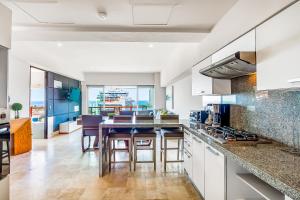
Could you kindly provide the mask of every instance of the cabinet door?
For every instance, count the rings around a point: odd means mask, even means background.
[[[0,108],[7,108],[7,85],[8,78],[7,80],[8,74],[8,49],[5,48],[0,46]]]
[[[192,179],[192,154],[186,150],[184,150],[184,168],[189,177]]]
[[[204,155],[205,155],[204,151],[205,147],[205,143],[201,140],[198,138],[194,136],[193,139],[193,174],[192,172],[193,177],[192,178],[193,182],[203,196],[204,196],[204,159],[205,159]]]
[[[236,40],[226,46],[217,52],[212,55],[212,63],[218,62],[219,61],[239,51],[251,51],[255,52],[255,30],[253,30],[242,36]]]
[[[0,3],[0,46],[5,46],[3,47],[10,48],[11,46],[11,38],[12,20],[12,15],[11,10],[6,7]]]
[[[224,155],[219,152],[209,145],[205,143],[205,200],[225,200],[226,196],[225,189],[225,159]]]
[[[300,28],[299,24],[300,18],[300,2],[298,2],[259,26],[256,30],[257,62],[257,90],[277,89],[286,88],[300,87],[300,69],[299,64],[300,60],[299,56],[300,48]]]
[[[193,67],[192,72],[192,94],[193,96],[198,95],[212,94],[212,86],[213,86],[212,82],[212,78],[205,76],[199,73],[199,69],[200,70],[209,66],[210,64],[211,66],[211,57],[209,57],[196,65],[196,66]]]

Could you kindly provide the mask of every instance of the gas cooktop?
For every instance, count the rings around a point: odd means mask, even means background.
[[[242,130],[238,130],[230,127],[213,127],[209,126],[202,129],[200,129],[201,133],[207,136],[213,140],[223,144],[227,143],[229,141],[252,141],[254,142],[259,140],[260,139],[258,135],[253,133]]]

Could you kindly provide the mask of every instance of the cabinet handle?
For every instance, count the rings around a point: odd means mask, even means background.
[[[184,132],[189,136],[190,136],[190,133],[187,131]]]
[[[201,94],[204,94],[205,92],[206,91],[201,91]]]
[[[188,141],[185,140],[184,142],[189,148],[191,146]]]
[[[197,142],[201,144],[203,142],[199,140],[195,137],[192,138]]]
[[[210,151],[212,153],[217,156],[219,156],[219,153],[214,151],[211,147],[207,146],[206,149]]]
[[[188,158],[192,158],[191,157],[187,152],[187,151],[184,152]]]
[[[289,78],[288,83],[295,83],[300,82],[300,78],[296,78],[294,79],[290,79]]]

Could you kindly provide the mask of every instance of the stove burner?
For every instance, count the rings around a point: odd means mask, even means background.
[[[258,139],[258,138],[257,134],[252,133],[242,130],[237,130],[233,128],[229,127],[207,127],[208,134],[216,138],[221,138],[225,140],[232,141],[257,141]]]

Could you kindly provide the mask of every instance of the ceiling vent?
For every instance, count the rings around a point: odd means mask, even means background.
[[[133,23],[135,25],[168,25],[169,19],[171,18],[172,12],[174,7],[179,4],[179,0],[131,0],[132,7]]]

